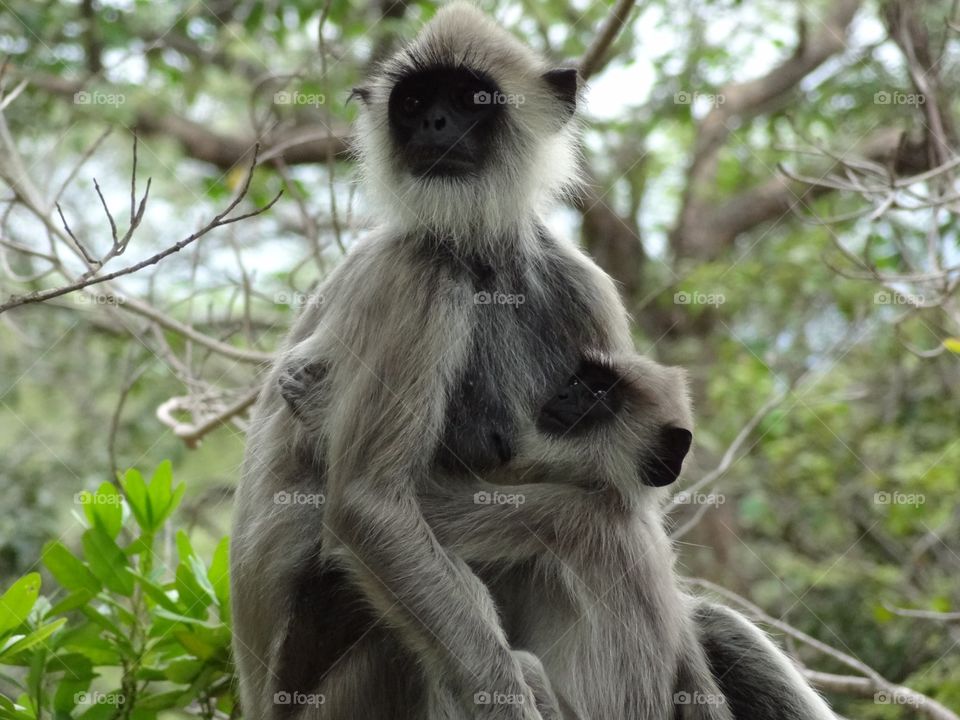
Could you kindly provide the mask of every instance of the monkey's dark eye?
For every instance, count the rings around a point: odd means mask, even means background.
[[[417,114],[423,107],[423,102],[419,97],[412,95],[408,95],[403,99],[402,106],[403,112],[409,115]]]
[[[575,377],[571,377],[568,383],[568,387],[577,387],[580,383],[579,379]]]

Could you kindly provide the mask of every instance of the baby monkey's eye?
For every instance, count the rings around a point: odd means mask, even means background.
[[[405,113],[409,115],[415,114],[421,110],[423,103],[419,97],[411,95],[407,95],[404,99],[402,104],[402,108]]]
[[[594,396],[599,399],[605,397],[608,391],[601,389],[594,392]]]
[[[577,387],[580,383],[579,379],[575,377],[571,377],[568,383],[568,387]]]

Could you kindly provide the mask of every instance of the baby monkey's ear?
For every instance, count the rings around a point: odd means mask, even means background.
[[[659,436],[653,447],[645,450],[640,461],[640,470],[643,481],[649,485],[656,487],[662,487],[675,482],[681,471],[683,462],[692,444],[692,434],[688,429],[672,426],[666,426],[661,429]]]

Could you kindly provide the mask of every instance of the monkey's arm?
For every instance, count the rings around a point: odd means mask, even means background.
[[[533,694],[524,679],[521,663],[511,652],[489,590],[467,565],[439,542],[423,516],[418,497],[421,489],[431,485],[437,438],[442,435],[448,378],[438,371],[409,371],[409,367],[433,368],[438,364],[432,349],[451,346],[446,320],[457,310],[432,309],[419,315],[394,298],[389,306],[399,310],[378,323],[392,330],[387,361],[377,354],[331,363],[329,385],[337,400],[330,422],[328,491],[324,508],[324,547],[331,549],[373,608],[385,617],[403,644],[416,655],[428,674],[442,677],[469,717],[509,720],[540,720]],[[488,693],[518,696],[524,701],[511,704],[477,704],[476,698]]]
[[[489,591],[462,560],[455,557],[440,544],[424,519],[416,497],[404,476],[380,471],[357,477],[339,494],[329,493],[327,508],[329,530],[339,544],[336,552],[369,602],[395,627],[402,642],[416,654],[429,673],[444,677],[456,698],[469,710],[468,717],[529,720],[541,718],[517,657],[512,654]],[[477,705],[476,697],[498,693],[526,699],[517,705]]]
[[[440,543],[467,562],[522,561],[555,549],[566,541],[576,542],[586,523],[603,520],[589,517],[597,504],[595,496],[585,489],[565,484],[542,482],[517,485],[495,485],[483,481],[468,485],[437,489],[421,496],[421,505],[427,521]]]
[[[762,631],[737,612],[724,606],[701,600],[696,607],[694,616],[701,642],[705,650],[714,676],[736,720],[836,720],[836,716],[800,674],[791,661]]]

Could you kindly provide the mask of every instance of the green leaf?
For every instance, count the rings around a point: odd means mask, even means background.
[[[178,659],[170,663],[164,670],[164,675],[166,679],[172,682],[183,684],[191,683],[202,670],[204,666],[202,661],[194,659]]]
[[[112,483],[105,481],[100,486],[95,493],[84,492],[80,494],[80,501],[83,505],[84,512],[92,526],[100,527],[112,538],[116,538],[120,531],[122,524],[123,508],[122,510],[123,496]]]
[[[141,474],[136,469],[128,469],[120,483],[126,494],[127,500],[133,515],[141,529],[147,532],[153,532],[153,516],[149,497],[146,485]]]
[[[68,680],[63,680],[58,684],[53,697],[53,707],[57,714],[57,717],[71,717],[71,712],[77,707],[79,695],[89,689],[90,682],[85,683]]]
[[[169,460],[165,460],[157,468],[151,480],[148,491],[153,514],[154,530],[160,526],[180,503],[186,488],[185,484],[181,484],[172,489],[172,465]]]
[[[184,562],[195,555],[195,552],[189,537],[183,530],[178,530],[175,536],[175,542],[179,558],[181,562]]]
[[[51,608],[46,616],[53,616],[62,614],[82,607],[88,603],[95,596],[90,591],[82,589],[72,592]]]
[[[196,634],[184,630],[184,631],[175,632],[174,635],[179,642],[190,652],[197,657],[204,660],[212,658],[217,652],[217,648]]]
[[[948,338],[943,341],[944,347],[951,352],[956,354],[960,354],[960,338]]]
[[[111,720],[117,716],[117,708],[114,704],[103,702],[91,704],[88,710],[77,717],[83,720]]]
[[[212,630],[220,627],[221,623],[214,621],[209,621],[203,618],[185,615],[179,612],[171,612],[162,608],[157,608],[156,613],[157,617],[172,621],[178,623],[182,623],[194,626],[203,627]]]
[[[91,659],[83,654],[75,652],[67,652],[50,657],[47,663],[46,672],[51,673],[62,672],[73,681],[89,681],[97,676]]]
[[[168,596],[163,588],[149,580],[141,574],[135,572],[133,573],[144,592],[154,603],[172,613],[179,613],[179,609],[175,601]]]
[[[0,720],[35,720],[36,714],[27,710],[18,708],[12,701],[0,694]]]
[[[82,540],[85,556],[94,575],[110,590],[121,595],[128,597],[133,594],[134,584],[134,578],[130,572],[126,557],[123,552],[110,536],[102,529],[94,526],[83,533]]]
[[[186,562],[181,562],[178,566],[176,572],[175,586],[178,593],[180,611],[184,614],[199,618],[206,616],[206,608],[211,602],[211,598],[198,581],[191,566]]]
[[[137,708],[140,710],[155,711],[184,706],[192,699],[190,693],[183,690],[176,690],[167,692],[150,695],[142,695],[137,698]]]
[[[230,595],[229,572],[229,539],[225,536],[218,544],[214,552],[208,574],[208,578],[213,588],[220,611],[220,615],[226,623],[230,623]]]
[[[109,622],[92,608],[85,607],[81,610],[91,621],[65,630],[58,643],[61,648],[81,654],[98,666],[116,666],[121,664],[121,653],[131,656],[135,654],[127,637],[116,638]]]
[[[172,473],[172,465],[169,460],[165,460],[158,465],[152,477],[148,486],[148,492],[150,503],[154,513],[154,521],[155,525],[159,523],[161,519],[159,515],[168,505],[171,499]]]
[[[30,573],[16,581],[0,598],[0,637],[17,628],[24,622],[36,602],[40,592],[41,581],[39,573]]]
[[[101,583],[85,564],[75,556],[60,541],[52,541],[45,546],[42,555],[43,562],[54,577],[63,587],[69,590],[86,590],[93,594],[98,593],[102,587]]]
[[[14,642],[0,652],[0,662],[7,662],[20,653],[38,644],[42,643],[67,622],[67,618],[61,618],[57,620],[42,626],[25,636]]]

